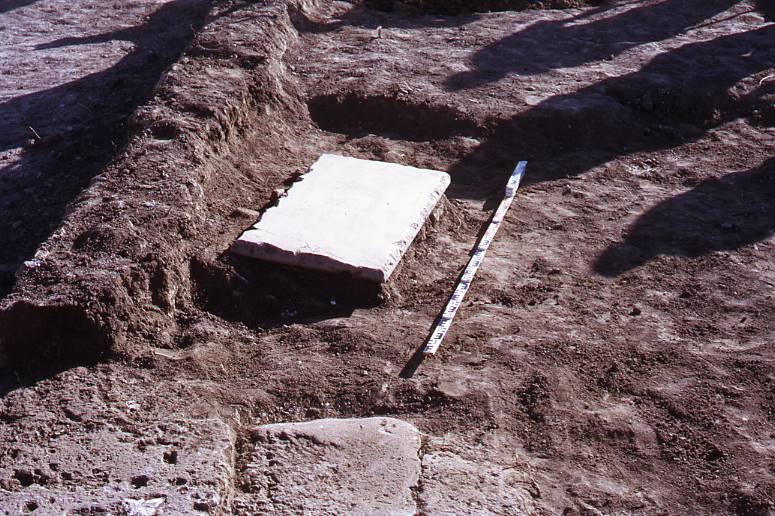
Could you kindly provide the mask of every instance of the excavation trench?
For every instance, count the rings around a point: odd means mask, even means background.
[[[327,275],[238,258],[228,252],[232,240],[255,221],[252,209],[269,205],[277,187],[287,185],[316,159],[321,145],[308,138],[306,124],[315,123],[327,138],[357,138],[375,133],[400,141],[424,143],[477,134],[482,130],[459,110],[425,101],[350,93],[316,96],[306,100],[300,85],[289,77],[283,57],[298,37],[283,1],[251,8],[263,16],[263,39],[250,50],[237,45],[241,38],[252,38],[255,28],[244,25],[233,41],[213,40],[239,13],[214,9],[209,22],[182,59],[159,84],[155,97],[132,116],[130,144],[73,206],[66,223],[42,246],[41,260],[21,272],[16,287],[0,310],[0,348],[13,366],[37,364],[40,370],[92,363],[111,356],[140,357],[149,347],[176,347],[192,316],[199,311],[258,329],[348,316],[355,309],[384,306],[401,290],[397,284],[377,285],[342,275]],[[304,150],[293,156],[263,155],[262,150],[287,145]],[[209,86],[215,76],[230,86],[213,90]],[[434,223],[421,233],[420,242],[439,224],[437,215]],[[267,59],[248,59],[256,47]],[[212,52],[212,48],[233,48],[232,52]]]
[[[333,152],[447,171],[453,176],[448,195],[462,202],[496,201],[517,158],[532,160],[528,182],[548,181],[590,168],[618,154],[669,146],[694,138],[703,127],[755,109],[752,101],[718,93],[694,99],[683,89],[664,87],[642,80],[637,74],[613,78],[571,93],[553,96],[510,117],[493,118],[468,95],[430,95],[405,89],[392,94],[376,93],[362,82],[337,91],[289,72],[289,58],[301,36],[292,22],[285,1],[245,8],[257,15],[250,24],[235,22],[244,12],[217,7],[183,59],[166,74],[153,99],[134,114],[129,145],[73,206],[67,220],[42,247],[41,260],[20,273],[15,291],[2,303],[0,334],[1,349],[16,363],[37,355],[41,363],[89,363],[109,355],[141,356],[149,345],[173,347],[190,321],[205,313],[255,328],[272,328],[295,322],[311,322],[346,316],[356,309],[381,307],[399,298],[440,301],[488,214],[451,202],[440,226],[431,227],[427,241],[420,239],[387,290],[340,276],[329,276],[238,259],[227,252],[233,240],[256,220],[255,208],[269,205],[276,189],[305,171],[322,153]],[[424,294],[415,292],[420,270],[430,281]],[[316,9],[316,2],[300,1],[293,12]],[[29,327],[46,328],[46,332],[25,330]],[[325,62],[308,64],[325,68]]]
[[[134,357],[146,353],[148,344],[173,347],[179,327],[177,317],[203,303],[209,306],[220,300],[211,287],[203,297],[201,284],[219,285],[218,276],[194,258],[211,245],[219,255],[244,222],[229,216],[239,197],[248,194],[258,206],[267,202],[276,186],[300,171],[300,163],[288,165],[273,175],[258,177],[241,163],[250,126],[261,125],[267,110],[281,108],[285,120],[298,120],[304,108],[292,84],[284,79],[283,54],[297,36],[287,17],[285,1],[246,8],[258,18],[252,26],[241,25],[239,32],[229,28],[243,12],[225,3],[215,3],[204,27],[182,59],[167,71],[153,98],[132,115],[128,145],[71,206],[65,222],[41,247],[34,260],[17,274],[16,287],[0,306],[0,354],[21,372],[30,366],[40,370],[92,363],[110,356]],[[294,129],[293,122],[274,124],[274,129],[289,140]],[[257,57],[253,46],[240,48],[239,41],[252,40],[262,54]],[[214,311],[230,315],[227,301]],[[229,52],[212,53],[212,48],[232,48]],[[222,87],[211,89],[213,81],[223,82]]]
[[[41,365],[89,363],[109,355],[141,355],[150,340],[157,346],[171,346],[197,309],[256,329],[341,317],[358,308],[383,306],[388,300],[411,296],[418,268],[437,241],[419,242],[395,282],[386,289],[340,276],[328,276],[238,259],[227,253],[232,240],[256,220],[251,209],[268,205],[275,189],[306,170],[322,152],[330,151],[445,170],[452,174],[451,197],[463,199],[496,199],[516,158],[534,160],[530,181],[556,179],[563,154],[572,157],[583,148],[587,154],[573,166],[587,167],[625,147],[647,149],[687,138],[695,126],[704,124],[711,107],[719,105],[713,96],[693,101],[675,90],[652,87],[625,77],[581,92],[552,98],[514,117],[495,120],[451,102],[409,93],[382,94],[353,89],[320,94],[316,84],[305,84],[289,72],[285,58],[300,36],[283,1],[250,8],[263,14],[260,41],[247,47],[243,42],[256,39],[250,25],[223,32],[239,11],[215,11],[191,48],[158,86],[156,96],[134,114],[129,146],[76,203],[64,225],[42,246],[44,259],[22,272],[14,292],[2,304],[0,332],[2,347],[12,362],[27,364],[33,355]],[[449,242],[457,259],[465,255],[484,217],[466,228],[457,222],[465,218],[457,204],[449,204],[445,229],[458,234]],[[438,265],[440,276],[454,277],[455,260]],[[726,113],[739,111],[734,101],[722,96]],[[314,9],[314,2],[299,2],[298,9]],[[560,160],[546,160],[559,151]]]
[[[445,140],[455,136],[473,136],[482,132],[481,126],[451,106],[420,101],[407,96],[362,95],[356,92],[343,93],[315,96],[308,101],[308,107],[311,118],[322,130],[346,135],[352,137],[359,137],[371,134],[378,134],[395,140],[416,141]]]

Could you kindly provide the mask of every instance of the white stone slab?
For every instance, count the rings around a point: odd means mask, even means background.
[[[312,514],[413,515],[418,510],[411,490],[417,486],[421,471],[419,454],[421,444],[420,433],[413,425],[393,418],[376,417],[360,419],[324,419],[307,422],[263,425],[250,430],[251,442],[244,447],[246,466],[241,473],[243,495],[238,493],[233,512],[243,514]]]
[[[323,154],[299,182],[294,184],[276,206],[269,208],[255,225],[241,235],[232,248],[234,253],[270,261],[330,272],[349,272],[358,277],[381,283],[388,279],[450,182],[449,174],[442,172],[375,161]]]

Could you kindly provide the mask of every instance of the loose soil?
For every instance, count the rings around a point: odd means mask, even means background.
[[[774,28],[770,4],[727,0],[572,2],[457,2],[453,14],[432,2],[340,2],[277,0],[266,3],[196,1],[80,2],[11,2],[0,7],[0,95],[0,268],[3,298],[0,313],[0,499],[31,509],[66,494],[129,485],[149,495],[195,485],[208,471],[192,465],[183,483],[94,468],[106,451],[103,433],[139,451],[172,444],[161,422],[173,417],[183,425],[218,420],[235,450],[218,498],[196,502],[197,510],[253,512],[247,470],[249,429],[254,424],[384,414],[410,421],[428,435],[424,451],[450,450],[471,462],[512,468],[523,473],[539,514],[767,514],[775,509],[775,291]],[[228,245],[323,151],[447,171],[453,179],[446,198],[385,288],[234,258]],[[530,160],[524,184],[438,357],[413,360],[493,210],[515,162]],[[83,511],[118,510],[110,501],[82,501]],[[105,461],[120,462],[132,452],[120,451]],[[165,447],[165,468],[177,468]],[[513,6],[572,8],[514,10]],[[203,429],[201,441],[218,441]]]

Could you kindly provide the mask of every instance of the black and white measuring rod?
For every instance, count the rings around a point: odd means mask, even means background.
[[[506,186],[505,194],[488,227],[478,244],[452,294],[446,305],[445,309],[433,330],[423,349],[423,354],[428,355],[436,353],[451,325],[453,319],[470,287],[473,278],[481,264],[486,252],[507,212],[511,205],[517,190],[524,175],[527,161],[520,161],[512,173]]]

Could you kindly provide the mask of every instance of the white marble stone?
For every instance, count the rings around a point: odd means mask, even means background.
[[[388,279],[450,182],[449,174],[442,172],[374,161],[324,154],[299,181],[293,185],[277,205],[267,209],[258,222],[242,234],[232,247],[232,251],[238,254],[275,262],[330,272],[348,272],[367,281],[383,282]]]

